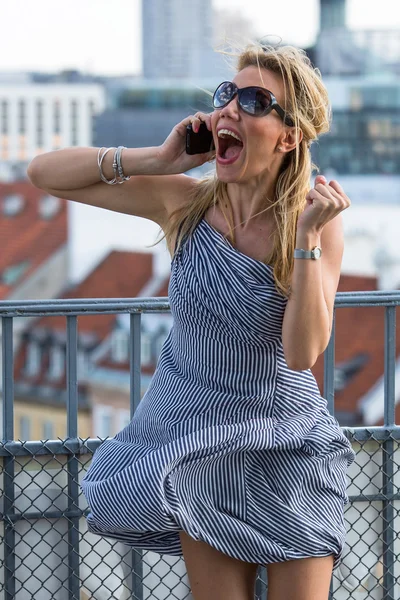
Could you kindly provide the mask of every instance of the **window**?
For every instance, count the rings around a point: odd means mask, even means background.
[[[129,333],[124,330],[118,329],[113,332],[112,337],[112,344],[111,348],[112,360],[115,362],[127,362],[129,359]]]
[[[36,100],[36,134],[37,138],[36,140],[36,144],[38,148],[42,148],[44,144],[44,133],[43,129],[44,119],[44,109],[42,100]]]
[[[14,285],[22,278],[31,266],[31,264],[28,260],[23,262],[15,265],[8,266],[0,275],[0,282],[4,284],[9,286]]]
[[[112,436],[113,432],[113,428],[112,407],[99,405],[95,407],[94,414],[94,436],[101,438],[101,439]]]
[[[77,356],[77,376],[79,380],[83,380],[87,377],[89,369],[89,357],[87,351],[80,349],[78,349]]]
[[[75,99],[71,103],[71,127],[72,145],[74,146],[78,145],[78,103]]]
[[[54,120],[53,125],[53,133],[57,135],[60,134],[61,128],[61,113],[60,100],[56,99],[54,102],[53,110],[54,108],[53,116]]]
[[[25,416],[21,416],[19,420],[19,427],[20,433],[19,437],[21,441],[26,441],[30,439],[31,435],[31,422],[29,417]]]
[[[23,209],[25,205],[25,201],[24,197],[20,194],[13,193],[5,196],[3,202],[3,214],[6,216],[14,216],[19,214]]]
[[[152,349],[151,338],[148,332],[142,331],[141,336],[141,362],[142,366],[149,366],[152,361]]]
[[[1,132],[3,135],[7,135],[9,131],[8,130],[8,103],[5,99],[1,103]]]
[[[57,215],[61,208],[61,200],[51,195],[46,195],[41,198],[39,208],[40,217],[43,219],[50,219]]]
[[[34,376],[38,374],[40,368],[41,358],[41,352],[40,345],[35,341],[31,341],[28,343],[25,372],[27,376]]]
[[[45,421],[43,424],[43,440],[55,439],[54,430],[54,425],[52,421]]]
[[[23,136],[26,132],[26,104],[24,100],[19,100],[18,105],[18,124],[19,134]]]
[[[125,409],[122,409],[118,411],[118,421],[117,426],[119,431],[123,429],[129,424],[131,419],[130,416],[130,411]]]
[[[61,378],[64,373],[65,369],[64,358],[64,351],[60,346],[56,345],[50,348],[50,360],[48,374],[49,379],[56,380]]]

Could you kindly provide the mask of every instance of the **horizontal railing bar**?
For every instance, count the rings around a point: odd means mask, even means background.
[[[157,298],[116,298],[106,299],[102,298],[86,299],[69,299],[0,301],[0,316],[17,317],[54,314],[54,316],[105,313],[165,312],[170,310],[168,297],[161,297]],[[395,306],[400,305],[400,290],[393,290],[378,291],[337,292],[335,300],[335,307],[364,306]]]
[[[391,427],[377,426],[365,428],[367,427],[356,427],[352,428],[348,427],[343,427],[342,430],[349,440],[358,442],[375,441],[382,442],[389,439],[400,440],[400,426],[396,425]]]
[[[85,440],[79,438],[71,439],[64,440],[55,440],[46,442],[38,441],[29,441],[25,442],[17,441],[6,441],[0,442],[0,456],[41,456],[64,455],[83,455],[93,453],[103,441],[97,438]]]
[[[81,518],[88,515],[91,509],[88,508],[84,510],[64,511],[58,510],[46,512],[42,512],[38,511],[34,512],[26,512],[10,515],[5,514],[7,513],[0,513],[0,520],[11,522],[15,522],[25,520],[35,520],[48,519],[48,520],[64,518]]]
[[[153,298],[96,299],[70,299],[38,301],[20,301],[0,302],[0,316],[5,316],[9,317],[14,316],[20,317],[49,315],[58,316],[76,316],[86,314],[111,314],[146,312],[168,312],[170,308],[168,297]]]
[[[374,494],[368,494],[348,495],[349,501],[350,503],[357,502],[357,503],[362,502],[374,502],[378,501],[381,502],[386,501],[388,502],[396,500],[400,500],[400,493],[394,493],[389,495],[385,495],[381,493]]]
[[[73,454],[82,455],[93,453],[103,441],[97,438],[84,439],[78,438],[71,438],[64,440],[54,440],[45,442],[39,441],[29,441],[25,442],[17,441],[6,441],[0,442],[0,456],[34,456],[69,455]],[[372,441],[383,442],[389,439],[400,440],[400,426],[395,426],[386,428],[382,426],[376,426],[368,428],[360,427],[350,428],[346,427],[341,429],[350,441],[361,442]]]
[[[77,509],[70,511],[55,510],[46,512],[36,511],[13,514],[0,513],[0,521],[15,522],[25,520],[33,520],[48,519],[48,520],[64,518],[79,518],[86,517],[89,513],[91,509],[87,508],[85,509]],[[373,494],[348,495],[349,503],[372,502],[395,501],[400,500],[400,492],[394,493],[389,496],[385,496],[381,493]]]

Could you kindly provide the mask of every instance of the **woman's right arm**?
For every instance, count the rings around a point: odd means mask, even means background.
[[[55,196],[123,213],[150,219],[162,225],[172,211],[182,205],[195,179],[181,174],[211,159],[212,153],[197,155],[187,155],[185,149],[186,125],[200,120],[190,116],[174,127],[171,133],[161,146],[145,148],[127,148],[122,151],[122,166],[125,174],[132,178],[120,185],[108,185],[101,180],[97,162],[98,148],[84,148],[74,147],[45,153],[34,158],[28,168],[28,176],[34,185]],[[115,176],[112,167],[114,150],[110,150],[105,157],[102,165],[104,174],[107,179],[111,179]],[[210,124],[209,115],[204,115],[203,120]]]

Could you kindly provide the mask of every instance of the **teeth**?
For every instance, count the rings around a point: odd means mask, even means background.
[[[241,138],[238,136],[233,132],[227,129],[220,129],[218,132],[218,137],[222,137],[225,135],[229,135],[233,137],[239,141],[242,142]]]

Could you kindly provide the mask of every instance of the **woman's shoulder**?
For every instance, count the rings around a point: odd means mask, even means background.
[[[165,202],[166,214],[166,218],[168,222],[173,213],[180,209],[183,209],[190,201],[190,195],[198,184],[199,180],[196,178],[183,174],[177,176],[170,188],[168,196]],[[159,225],[163,228],[163,224]]]

